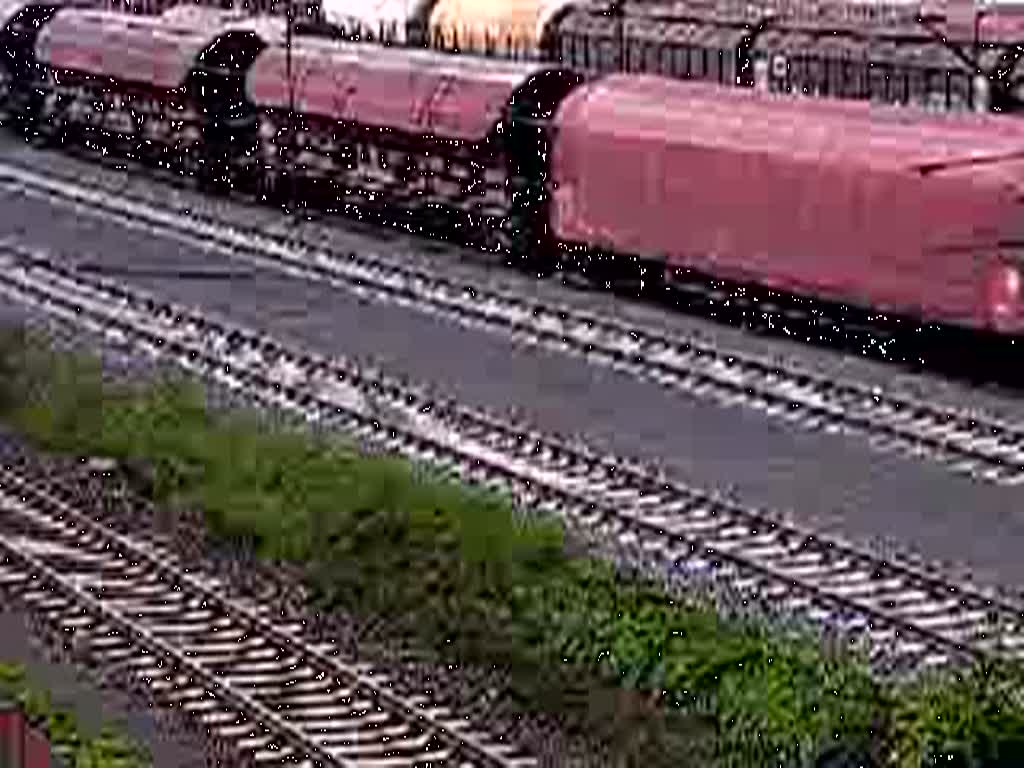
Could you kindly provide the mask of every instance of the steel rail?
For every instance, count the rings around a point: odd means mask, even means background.
[[[563,305],[546,305],[507,290],[471,285],[422,269],[396,258],[366,253],[343,253],[287,235],[234,224],[194,209],[184,213],[168,210],[165,202],[128,199],[98,182],[87,187],[71,179],[39,174],[5,161],[0,164],[0,182],[36,195],[84,206],[90,215],[100,214],[123,225],[177,239],[195,247],[219,251],[230,257],[388,301],[440,314],[463,325],[511,336],[548,348],[577,355],[689,396],[756,409],[769,416],[808,430],[840,430],[865,437],[874,449],[935,461],[947,468],[997,485],[1018,486],[1024,483],[1024,425],[986,414],[939,403],[850,380],[842,380],[792,364],[718,347],[691,336],[682,338]]]
[[[505,420],[434,398],[423,390],[338,360],[330,360],[206,314],[202,314],[7,248],[9,266],[0,276],[0,291],[102,335],[112,333],[150,354],[167,358],[259,402],[344,429],[420,460],[445,463],[463,475],[509,486],[526,501],[554,508],[587,529],[611,528],[620,542],[663,573],[713,574],[713,580],[743,597],[788,606],[818,622],[866,632],[881,659],[896,657],[931,664],[987,655],[1020,656],[1024,651],[1024,632],[1019,625],[1024,609],[1019,602],[967,584],[951,582],[920,566],[888,561],[847,542],[821,536],[775,515],[666,480],[634,462],[596,454]]]
[[[289,670],[282,660],[279,671],[297,679],[296,664],[312,671],[307,677],[322,682],[328,689],[318,707],[336,706],[339,714],[345,713],[331,695],[331,682],[342,687],[345,699],[370,701],[400,722],[421,729],[424,742],[442,745],[448,761],[477,766],[523,766],[535,764],[508,744],[488,743],[452,715],[443,723],[423,697],[416,703],[391,691],[379,675],[370,675],[327,653],[316,644],[281,628],[278,621],[217,589],[162,551],[95,521],[48,486],[7,465],[0,474],[0,509],[46,529],[42,536],[49,544],[64,542],[69,548],[78,547],[103,562],[92,567],[104,576],[125,571],[115,561],[127,559],[140,570],[128,587],[154,589],[142,602],[153,612],[158,598],[186,603],[213,617],[204,621],[213,626],[216,617],[224,617],[231,625],[220,624],[209,636],[177,647],[146,626],[147,621],[129,617],[109,605],[117,600],[92,596],[24,545],[27,539],[0,532],[0,543],[8,561],[20,562],[24,573],[38,573],[49,584],[70,596],[75,608],[85,609],[139,642],[145,649],[173,660],[175,668],[203,681],[206,690],[223,699],[244,716],[271,729],[275,741],[282,741],[293,747],[296,753],[323,765],[363,765],[362,759],[338,757],[346,748],[330,743],[325,733],[309,733],[295,713],[280,704],[273,708],[228,681],[246,666],[245,648],[239,645],[239,656],[219,675],[203,665],[204,643],[220,642],[232,625],[241,638],[257,639],[293,664]],[[396,737],[391,745],[386,738],[380,752],[401,751],[402,739]],[[102,589],[117,592],[127,586],[122,580],[110,579]],[[287,685],[271,693],[272,698],[288,699]],[[363,739],[375,741],[373,728],[364,729]]]

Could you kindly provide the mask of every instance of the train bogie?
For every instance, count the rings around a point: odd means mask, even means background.
[[[970,118],[955,122],[862,103],[799,100],[661,79],[612,76],[570,94],[558,112],[552,170],[554,235],[568,245],[661,261],[669,270],[688,269],[707,275],[960,324],[1021,330],[1018,236],[1022,212],[1018,192],[1024,170],[1020,155],[1024,129]]]

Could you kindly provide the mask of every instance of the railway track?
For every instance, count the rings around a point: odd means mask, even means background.
[[[301,568],[256,558],[245,546],[209,540],[201,510],[177,510],[173,523],[154,507],[149,497],[139,495],[120,467],[106,461],[100,462],[39,454],[20,441],[0,441],[0,467],[21,473],[39,488],[90,511],[99,522],[131,537],[142,538],[157,551],[167,551],[192,569],[199,565],[204,583],[226,591],[280,625],[302,627],[303,636],[327,653],[349,661],[360,669],[373,670],[373,680],[386,683],[396,695],[429,695],[434,707],[458,713],[462,727],[477,726],[502,743],[515,744],[534,759],[538,768],[595,765],[596,756],[607,754],[609,743],[591,734],[568,734],[562,722],[542,712],[524,712],[516,697],[506,697],[511,681],[502,670],[456,663],[434,655],[389,622],[389,618],[353,615],[343,609],[324,610],[309,593]],[[64,648],[61,629],[43,618],[35,624],[39,638],[52,638],[49,647],[67,662],[90,662]],[[148,691],[124,676],[105,676],[114,687],[141,693],[145,707]],[[162,706],[160,711],[172,716],[168,725],[174,730],[187,725]]]
[[[782,361],[722,349],[693,337],[681,338],[565,306],[545,305],[507,291],[470,285],[432,273],[395,257],[364,253],[344,253],[265,230],[240,227],[199,211],[179,212],[167,209],[166,201],[128,199],[99,180],[86,187],[71,178],[40,174],[5,161],[0,164],[0,184],[64,203],[85,206],[90,215],[101,214],[120,223],[308,279],[317,280],[370,297],[440,314],[461,324],[585,358],[689,396],[754,409],[774,419],[809,430],[837,431],[860,436],[877,450],[902,453],[993,484],[1016,487],[1024,483],[1024,426],[979,412],[934,403],[912,395],[895,393],[851,380],[841,380]]]
[[[40,256],[8,245],[0,253],[0,295],[44,311],[55,319],[147,355],[172,361],[257,403],[294,414],[324,428],[341,429],[369,443],[448,469],[464,478],[510,490],[524,507],[554,511],[611,553],[624,553],[674,584],[712,589],[733,610],[761,610],[806,618],[845,637],[866,639],[877,668],[894,672],[994,655],[1018,658],[1024,654],[1024,602],[950,579],[922,563],[889,561],[851,543],[820,537],[778,514],[769,513],[669,481],[645,466],[538,433],[530,428],[436,397],[425,389],[337,359],[329,359],[234,324],[53,263]]]
[[[333,656],[331,647],[309,642],[302,624],[286,624],[272,613],[230,593],[207,574],[194,572],[167,550],[117,532],[76,508],[67,489],[7,465],[0,476],[0,586],[18,592],[22,600],[58,629],[66,643],[110,673],[135,680],[163,704],[178,707],[210,729],[233,765],[376,766],[448,765],[529,767],[537,762],[511,745],[498,743],[426,697],[394,694],[387,670],[343,661]]]

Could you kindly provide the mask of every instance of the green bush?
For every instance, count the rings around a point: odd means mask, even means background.
[[[169,378],[144,387],[104,384],[95,360],[48,354],[18,338],[0,356],[14,376],[3,385],[4,418],[42,446],[55,450],[146,460],[154,469],[156,498],[163,503],[201,506],[212,535],[251,546],[261,558],[307,564],[308,581],[320,605],[387,617],[442,654],[467,662],[498,663],[512,671],[513,692],[526,706],[557,711],[572,726],[606,737],[620,751],[622,764],[671,765],[701,754],[701,765],[760,766],[781,763],[806,764],[825,747],[837,744],[896,768],[915,768],[934,756],[958,754],[971,763],[1019,753],[1019,735],[1024,732],[1024,706],[1008,692],[1022,680],[1018,669],[972,670],[958,678],[933,678],[899,686],[873,681],[864,661],[851,654],[825,654],[814,637],[748,622],[721,620],[708,605],[674,603],[656,585],[624,580],[608,563],[565,557],[563,529],[556,521],[519,516],[505,497],[458,485],[396,459],[364,456],[345,441],[266,424],[257,413],[214,414],[206,410],[203,389],[185,379]]]

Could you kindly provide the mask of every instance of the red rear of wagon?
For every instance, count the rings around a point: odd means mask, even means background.
[[[555,118],[556,134],[551,170],[553,231],[558,240],[663,261],[668,268],[689,267],[707,274],[947,321],[1016,331],[1024,316],[1018,304],[1024,170],[1024,126],[993,116],[950,117],[875,107],[868,103],[790,99],[651,77],[612,76],[575,91],[563,104]]]
[[[0,700],[0,768],[49,768],[53,763],[48,739],[43,731],[28,721],[16,702]]]

